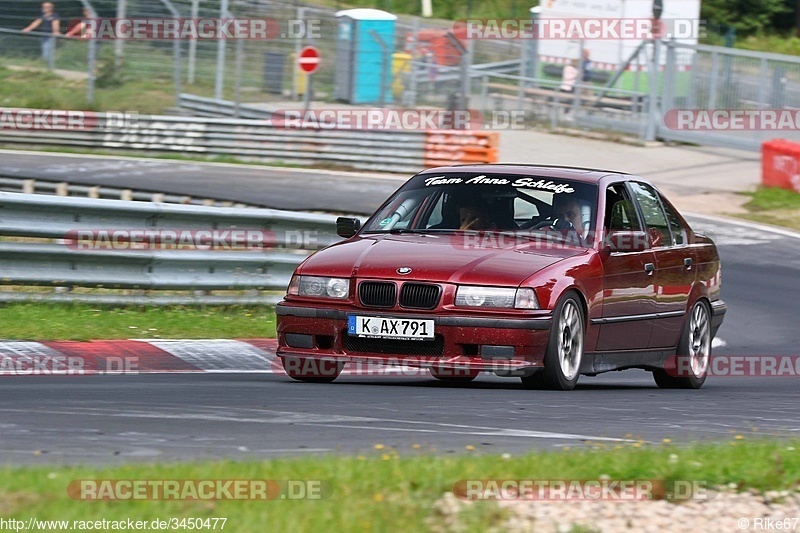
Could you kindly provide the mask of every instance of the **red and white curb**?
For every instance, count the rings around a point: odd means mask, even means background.
[[[275,351],[277,347],[277,339],[220,340],[118,340],[81,342],[73,341],[34,342],[28,341],[0,341],[0,376],[125,374],[205,372],[210,373],[277,373],[281,364],[276,365]]]

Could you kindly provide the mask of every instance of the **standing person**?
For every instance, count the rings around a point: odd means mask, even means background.
[[[590,82],[592,77],[591,67],[590,52],[588,49],[584,49],[583,52],[582,64],[582,68],[583,74],[582,81],[586,83]]]
[[[83,18],[76,23],[65,34],[66,37],[70,37],[86,39],[90,38],[90,33],[87,27],[86,20],[87,19],[93,18],[91,11],[87,8],[83,8]]]
[[[33,21],[25,28],[22,31],[26,33],[40,28],[41,33],[51,34],[46,37],[42,37],[41,44],[42,56],[46,63],[49,69],[53,70],[55,57],[56,35],[60,35],[60,17],[54,10],[54,3],[45,1],[42,5],[42,15]]]
[[[577,67],[577,61],[573,59],[565,65],[563,70],[561,84],[559,88],[560,92],[573,95],[575,91],[575,86],[579,76],[579,71]],[[569,100],[564,99],[565,109],[564,111],[565,115],[569,115],[570,107]]]
[[[563,67],[561,84],[559,88],[561,92],[570,93],[570,94],[574,93],[575,87],[579,74],[577,67],[577,60],[571,60]]]

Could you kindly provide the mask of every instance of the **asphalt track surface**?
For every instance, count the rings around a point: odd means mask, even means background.
[[[199,163],[160,159],[146,159],[0,150],[0,175],[92,186],[96,185],[149,192],[191,196],[200,199],[208,198],[279,209],[360,214],[370,214],[396,189],[407,179],[396,175],[358,174],[333,171],[251,166],[216,163]]]
[[[582,378],[576,390],[567,393],[523,390],[518,380],[484,375],[468,386],[451,386],[426,377],[375,377],[341,376],[335,383],[324,385],[297,383],[277,374],[204,374],[67,377],[9,377],[0,379],[0,461],[8,463],[83,463],[100,464],[205,458],[245,459],[308,454],[372,452],[375,443],[396,447],[402,452],[466,453],[465,446],[475,446],[475,453],[520,453],[533,448],[573,447],[601,441],[608,444],[637,439],[657,443],[667,438],[677,442],[730,440],[734,435],[796,437],[800,432],[800,377],[713,377],[698,391],[658,390],[647,372],[627,371]],[[800,354],[800,329],[796,318],[800,293],[800,239],[789,232],[774,232],[724,220],[690,217],[693,227],[711,232],[719,244],[723,265],[723,298],[730,306],[713,354],[750,357]],[[381,200],[351,194],[365,179],[337,177],[337,186],[324,190],[329,202],[342,206],[344,211],[359,212],[362,205],[372,208]],[[284,195],[285,177],[278,180],[274,195]],[[261,180],[265,195],[269,196],[272,180]],[[2,157],[9,168],[21,164]],[[379,189],[387,184],[367,185]]]

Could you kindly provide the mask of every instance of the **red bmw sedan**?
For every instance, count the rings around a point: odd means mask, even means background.
[[[668,388],[700,388],[707,376],[712,341],[723,320],[727,305],[720,299],[721,268],[717,248],[711,239],[693,231],[673,205],[647,180],[625,173],[579,168],[526,165],[472,165],[427,169],[403,184],[362,227],[358,219],[338,218],[337,233],[347,239],[311,255],[296,269],[284,300],[277,305],[278,355],[289,377],[302,381],[329,382],[338,376],[347,362],[399,364],[428,369],[436,379],[467,382],[483,371],[520,379],[527,386],[571,391],[582,374],[592,376],[606,371],[639,368],[651,371],[658,386]]]

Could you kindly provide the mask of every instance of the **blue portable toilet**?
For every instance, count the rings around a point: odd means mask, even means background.
[[[336,14],[338,25],[336,60],[335,89],[334,95],[336,99],[354,104],[389,103],[392,99],[391,86],[392,61],[396,15],[377,9],[358,8],[341,11]]]

